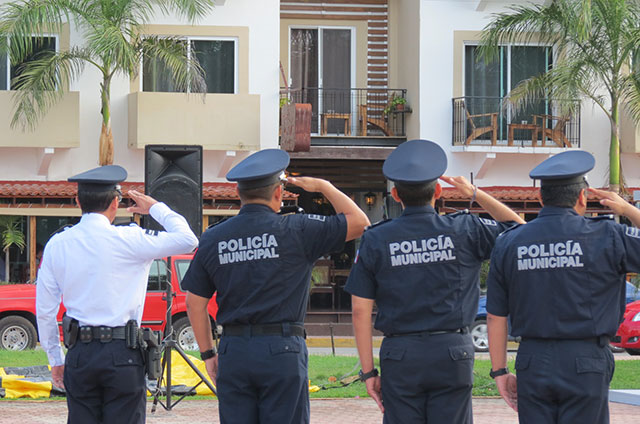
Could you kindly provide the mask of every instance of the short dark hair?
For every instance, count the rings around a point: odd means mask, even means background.
[[[572,208],[575,206],[580,194],[581,190],[586,189],[588,186],[585,181],[581,182],[563,185],[542,185],[540,191],[542,201],[545,206],[552,206],[557,207]]]
[[[437,180],[426,183],[412,184],[394,182],[398,195],[402,202],[406,206],[422,206],[428,204],[432,199],[435,193]]]
[[[270,201],[276,189],[280,184],[280,182],[266,186],[250,189],[242,189],[238,188],[238,193],[240,198],[243,203],[249,202],[253,200],[259,200]]]
[[[103,191],[101,192],[78,190],[78,200],[81,207],[82,213],[86,213],[103,212],[107,210],[113,199],[120,195],[119,191],[115,190]]]

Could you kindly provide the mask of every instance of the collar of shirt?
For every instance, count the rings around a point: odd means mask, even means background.
[[[571,215],[580,216],[573,208],[569,208],[550,206],[546,206],[548,207],[543,207],[540,211],[538,216],[541,217],[551,215]]]
[[[105,215],[98,213],[86,213],[82,215],[80,222],[86,224],[100,225],[107,226],[112,226],[108,219]]]
[[[429,206],[409,206],[405,207],[402,214],[404,216],[406,215],[421,214],[427,213],[432,214],[436,214],[435,210],[432,206],[428,205]]]
[[[263,204],[255,203],[251,203],[242,206],[239,212],[239,214],[249,213],[262,212],[267,212],[276,213],[268,206]]]

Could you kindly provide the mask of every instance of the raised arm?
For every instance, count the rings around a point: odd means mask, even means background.
[[[615,214],[625,216],[630,219],[634,226],[640,227],[640,210],[625,200],[617,194],[613,192],[603,190],[599,190],[594,188],[589,188],[589,191],[599,198],[602,205],[610,208]]]
[[[370,223],[369,219],[363,211],[347,196],[326,180],[310,177],[296,177],[298,178],[289,177],[287,181],[309,192],[319,192],[323,194],[331,204],[337,213],[343,213],[347,221],[347,230],[346,241],[352,240],[361,236],[364,230]]]
[[[461,176],[457,177],[450,177],[442,175],[439,179],[455,187],[468,197],[473,198],[475,191],[475,201],[496,220],[501,222],[512,221],[522,224],[526,223],[521,217],[508,207],[487,193],[471,184],[466,178]]]

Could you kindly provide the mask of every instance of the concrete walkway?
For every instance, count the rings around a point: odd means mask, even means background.
[[[382,422],[382,415],[375,404],[371,399],[312,399],[311,404],[311,424],[365,424]],[[66,402],[60,400],[30,401],[0,401],[0,424],[6,424],[62,424],[66,423]],[[149,413],[152,403],[148,403],[147,424],[206,424],[219,423],[217,401],[213,400],[184,400],[169,411],[159,408],[154,414]],[[500,399],[477,398],[473,400],[474,416],[474,424],[517,424],[517,415]],[[624,424],[637,423],[640,416],[640,407],[610,402],[611,424]]]

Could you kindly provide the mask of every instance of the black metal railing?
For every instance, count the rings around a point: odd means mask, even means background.
[[[405,122],[407,113],[412,112],[406,103],[406,89],[379,89],[371,88],[363,89],[359,88],[343,89],[317,88],[305,88],[301,89],[280,89],[280,105],[291,103],[307,103],[312,105],[312,112],[311,133],[315,135],[326,136],[402,137],[406,136]]]
[[[511,106],[506,104],[504,98],[494,97],[466,97],[452,98],[453,111],[452,116],[453,125],[452,138],[453,145],[470,145],[536,147],[580,147],[580,104],[576,103],[570,112],[563,112],[568,102],[549,99],[542,99],[532,102],[527,106],[516,110]]]

